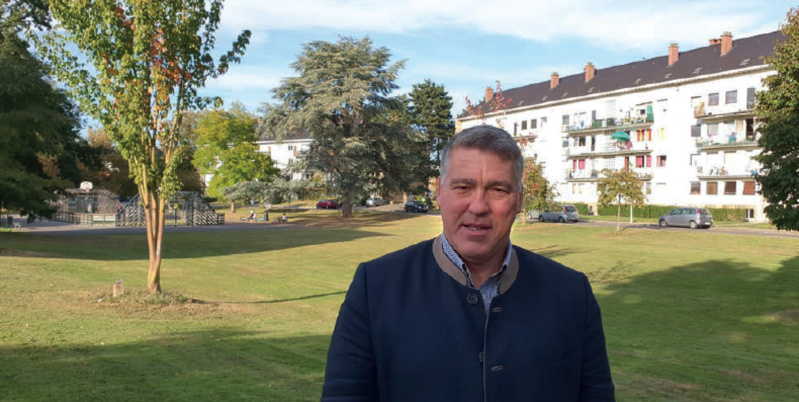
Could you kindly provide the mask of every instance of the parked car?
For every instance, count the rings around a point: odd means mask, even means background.
[[[381,198],[377,197],[371,197],[373,198],[368,198],[365,203],[367,207],[374,207],[383,205],[387,204],[387,201]]]
[[[658,223],[661,227],[678,226],[688,227],[694,229],[701,227],[711,228],[713,224],[713,217],[709,210],[705,208],[687,207],[680,207],[674,209],[663,215],[658,219]]]
[[[428,211],[428,207],[423,203],[418,201],[412,200],[405,203],[404,210],[406,212],[414,212],[427,213]]]
[[[338,204],[336,200],[328,199],[323,199],[318,202],[317,201],[316,208],[319,209],[334,209],[338,208]]]
[[[563,205],[552,209],[546,209],[538,214],[538,220],[541,222],[549,221],[558,222],[579,222],[579,213],[577,209],[574,205]]]

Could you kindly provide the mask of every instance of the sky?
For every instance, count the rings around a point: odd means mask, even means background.
[[[336,42],[342,35],[358,39],[368,36],[376,47],[386,47],[392,55],[391,62],[404,60],[405,68],[399,72],[397,94],[410,92],[413,85],[429,79],[445,88],[454,101],[453,116],[465,107],[464,96],[479,101],[488,86],[495,87],[497,79],[505,89],[548,80],[553,71],[562,77],[581,72],[588,61],[599,69],[665,55],[671,43],[677,43],[682,52],[707,45],[710,38],[719,38],[724,31],[730,31],[735,39],[778,30],[786,15],[795,2],[783,0],[748,1],[730,0],[672,0],[668,1],[560,0],[544,2],[539,0],[402,0],[380,1],[356,0],[297,0],[279,1],[225,0],[217,43],[218,52],[227,51],[237,35],[244,29],[252,30],[252,39],[240,64],[233,65],[226,75],[208,83],[204,94],[222,97],[227,108],[234,100],[242,103],[253,113],[264,103],[275,103],[271,91],[284,78],[298,75],[290,66],[302,51],[302,45],[317,40]]]

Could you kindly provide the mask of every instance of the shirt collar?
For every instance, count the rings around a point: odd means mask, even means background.
[[[445,254],[454,265],[456,266],[468,276],[468,269],[465,263],[462,259],[452,247],[446,236],[442,232],[442,247]],[[501,272],[506,269],[510,262],[512,251],[512,245],[510,240],[508,240],[508,245],[501,269],[497,272]]]

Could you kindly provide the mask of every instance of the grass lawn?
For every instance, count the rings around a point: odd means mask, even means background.
[[[223,400],[311,401],[319,398],[329,337],[340,305],[358,263],[439,234],[440,218],[421,214],[358,213],[353,221],[341,222],[336,211],[307,211],[291,214],[294,225],[261,230],[167,233],[161,282],[168,294],[161,300],[143,301],[147,249],[143,235],[54,236],[0,232],[0,401],[71,400],[141,400],[145,398],[175,401]],[[617,397],[623,401],[796,401],[799,395],[799,239],[731,235],[689,230],[652,231],[629,229],[615,236],[614,228],[551,224],[518,225],[512,235],[514,243],[531,249],[585,272],[591,280],[602,308]],[[118,300],[108,297],[112,283],[123,277],[127,294]]]

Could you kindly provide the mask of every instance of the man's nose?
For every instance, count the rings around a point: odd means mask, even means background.
[[[485,191],[476,191],[473,195],[469,203],[469,212],[478,215],[485,214],[490,210],[488,202],[487,195]]]

